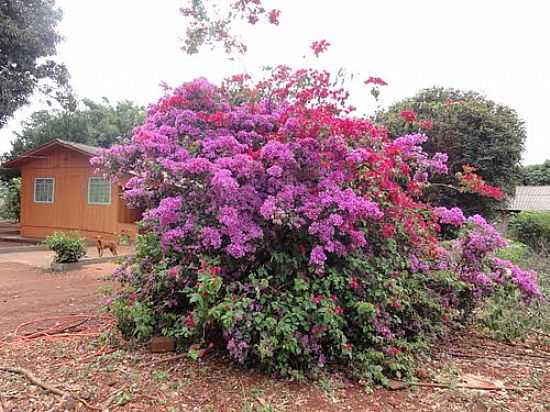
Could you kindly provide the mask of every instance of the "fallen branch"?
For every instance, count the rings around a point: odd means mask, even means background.
[[[74,398],[80,402],[85,406],[90,409],[95,410],[101,410],[92,406],[87,402],[85,400],[78,397],[74,397],[71,393],[60,389],[41,380],[32,374],[32,372],[27,369],[19,367],[14,367],[4,366],[0,365],[0,371],[4,371],[8,372],[22,375],[26,378],[33,384],[42,388],[65,399],[70,398]]]
[[[188,357],[188,353],[183,353],[185,354],[181,354],[165,358],[147,362],[141,365],[145,367],[154,366],[161,363],[170,362],[176,360],[182,359]]]
[[[17,367],[0,366],[0,370],[22,375],[28,379],[32,383],[37,386],[41,387],[46,390],[62,397],[70,394],[56,387],[42,381],[36,377],[28,370],[23,368]]]
[[[63,333],[82,325],[90,320],[90,318],[88,318],[77,322],[74,322],[68,325],[61,325],[60,327],[56,327],[33,333],[27,333],[22,336],[26,339],[32,339],[41,336],[49,336]]]

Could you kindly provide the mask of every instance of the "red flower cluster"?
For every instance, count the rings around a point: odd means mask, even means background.
[[[372,84],[374,85],[385,86],[389,84],[381,78],[379,77],[373,77],[371,76],[363,83],[368,84]]]
[[[455,173],[462,190],[467,192],[476,193],[482,196],[492,198],[498,200],[502,200],[504,193],[500,188],[485,183],[481,177],[475,173],[475,168],[468,165],[463,165],[463,172]]]
[[[327,41],[325,40],[321,40],[319,41],[314,41],[310,46],[314,53],[317,58],[321,53],[322,53],[326,51],[331,44]]]
[[[406,122],[410,122],[411,123],[415,121],[417,117],[415,112],[411,110],[405,110],[401,112],[400,115]]]

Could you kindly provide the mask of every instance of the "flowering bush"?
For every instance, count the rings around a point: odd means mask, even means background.
[[[144,234],[138,239],[136,260],[115,274],[127,286],[112,305],[125,334],[143,337],[156,333],[175,337],[196,358],[216,349],[228,354],[236,362],[285,375],[296,375],[328,365],[345,365],[353,375],[383,381],[386,374],[401,376],[408,373],[412,364],[411,351],[416,345],[466,317],[478,300],[504,285],[517,287],[527,300],[540,297],[535,275],[494,257],[494,252],[506,242],[479,216],[465,218],[459,209],[433,209],[419,199],[433,174],[447,173],[446,154],[426,155],[421,146],[427,136],[412,133],[390,141],[383,127],[350,115],[346,90],[333,88],[329,73],[278,67],[271,76],[255,85],[245,76],[236,76],[218,88],[201,78],[182,85],[150,107],[145,124],[137,129],[130,144],[107,150],[93,162],[116,178],[131,176],[124,195],[133,206],[147,208],[142,224]],[[459,233],[455,240],[442,241],[439,235],[442,225],[453,225]]]

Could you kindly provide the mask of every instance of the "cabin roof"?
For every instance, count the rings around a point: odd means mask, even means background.
[[[517,211],[550,211],[550,186],[517,186],[515,190],[515,196],[510,201],[507,208],[508,210]]]
[[[60,139],[53,139],[47,143],[24,153],[13,159],[6,162],[1,166],[4,168],[19,168],[24,163],[38,157],[43,152],[53,147],[57,146],[69,149],[90,157],[96,156],[100,152],[101,148],[80,143],[72,142]]]

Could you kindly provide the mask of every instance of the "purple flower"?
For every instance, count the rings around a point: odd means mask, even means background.
[[[309,261],[311,265],[320,267],[324,266],[324,264],[327,258],[322,247],[321,246],[317,246],[312,249],[310,256],[310,260]]]
[[[283,170],[280,166],[276,165],[273,165],[266,170],[267,174],[273,177],[277,177],[277,178],[282,176]]]
[[[215,249],[220,248],[221,244],[221,236],[220,232],[216,229],[210,227],[206,227],[202,229],[201,228],[202,245],[206,247],[211,247]]]

